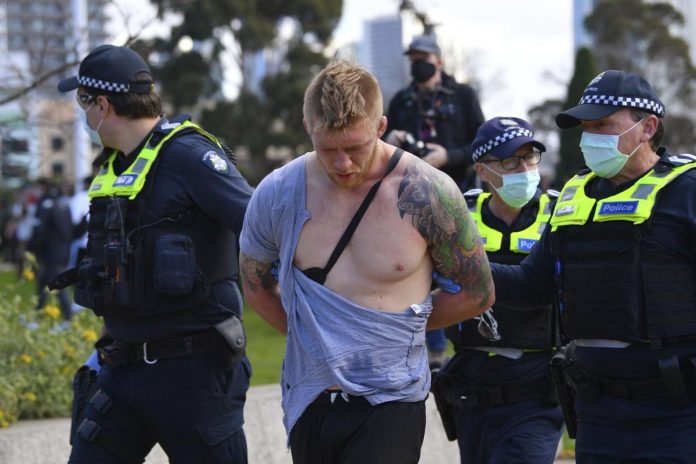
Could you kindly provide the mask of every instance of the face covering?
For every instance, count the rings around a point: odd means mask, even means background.
[[[93,102],[86,110],[80,113],[80,117],[82,121],[82,124],[85,130],[88,134],[92,143],[99,146],[103,146],[100,136],[98,132],[103,122],[103,118],[99,123],[96,129],[92,129],[89,125],[87,118],[87,114],[94,104]]]
[[[593,133],[583,132],[581,137],[580,146],[587,166],[600,177],[607,178],[614,177],[624,166],[630,157],[635,153],[642,143],[641,141],[630,154],[626,155],[617,150],[620,136],[628,132],[638,125],[642,119],[628,129],[620,134],[616,135],[592,134]]]
[[[413,78],[416,82],[421,83],[425,82],[431,78],[436,72],[436,68],[434,64],[430,63],[423,59],[417,59],[412,62],[411,67],[411,74]]]
[[[540,175],[538,169],[515,173],[501,175],[490,168],[484,163],[483,166],[496,175],[502,178],[503,184],[499,189],[491,185],[496,191],[504,202],[511,207],[516,208],[520,208],[529,202],[536,192],[540,179]]]

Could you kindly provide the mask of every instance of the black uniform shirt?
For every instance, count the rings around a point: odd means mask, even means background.
[[[696,265],[696,168],[679,175],[660,191],[652,212],[650,233],[643,237],[642,246],[659,247],[671,254],[677,259]],[[551,303],[557,291],[555,281],[555,258],[551,245],[552,239],[549,226],[528,257],[519,265],[490,264],[496,289],[496,302],[520,306]],[[639,378],[657,375],[657,357],[664,356],[666,350],[676,353],[696,353],[696,344],[666,347],[662,350],[650,350],[649,345],[633,345],[627,349],[601,349],[593,348],[577,350],[578,357],[594,374],[616,377]],[[587,195],[598,200],[620,193],[634,184],[638,178],[615,187],[606,179],[596,178],[591,181],[586,189]],[[657,153],[662,157],[671,156],[663,147]]]
[[[161,216],[195,208],[215,221],[217,227],[228,227],[238,236],[241,232],[245,211],[252,192],[251,188],[236,168],[219,148],[207,138],[197,133],[179,135],[166,144],[159,153],[155,175],[148,178],[143,190],[149,189],[148,183],[153,182],[151,199],[148,203],[154,215]],[[108,333],[116,339],[136,342],[159,339],[204,330],[229,316],[231,312],[241,314],[241,297],[236,283],[229,278],[212,284],[208,297],[195,308],[134,320],[104,317]],[[142,144],[127,156],[119,155],[113,166],[117,174],[122,172],[134,161],[148,137]],[[205,156],[212,151],[218,155],[214,158],[217,164],[210,162],[210,156]],[[226,166],[219,164],[224,159]],[[163,118],[160,124],[168,122]]]
[[[471,144],[479,127],[485,120],[476,94],[470,86],[456,82],[450,75],[442,74],[442,87],[436,91],[433,100],[437,108],[435,120],[436,138],[427,141],[442,145],[447,151],[448,161],[442,170],[452,177],[461,189],[467,167],[471,165]],[[426,123],[419,100],[417,85],[413,81],[408,87],[399,91],[390,101],[387,116],[387,126],[385,138],[393,128],[411,133],[416,139],[421,139],[421,132],[428,132]]]

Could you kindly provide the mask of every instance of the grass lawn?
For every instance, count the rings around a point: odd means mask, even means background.
[[[247,347],[247,353],[252,365],[252,370],[251,385],[275,384],[279,383],[281,370],[285,347],[285,337],[279,333],[259,317],[257,313],[247,306],[245,306],[243,316],[244,324],[248,340]]]

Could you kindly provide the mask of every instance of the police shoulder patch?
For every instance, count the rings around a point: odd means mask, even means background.
[[[230,170],[228,163],[224,157],[224,156],[220,154],[213,150],[209,150],[202,155],[200,159],[202,163],[212,170],[220,174],[227,174]]]

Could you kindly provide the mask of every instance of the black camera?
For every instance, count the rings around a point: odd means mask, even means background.
[[[410,132],[406,132],[401,148],[408,152],[409,152],[420,158],[422,158],[429,153],[430,150],[426,147],[426,144],[421,140],[417,140]]]

